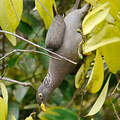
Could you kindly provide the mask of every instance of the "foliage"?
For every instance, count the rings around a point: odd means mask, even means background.
[[[3,30],[5,30],[15,33],[15,31],[20,21],[22,15],[23,7],[23,0],[16,0],[18,1],[14,0],[9,1],[11,0],[1,0],[0,3],[0,11],[2,11],[0,14],[0,25]],[[13,45],[16,45],[16,38],[13,36],[6,34],[6,35],[10,41]]]
[[[8,95],[7,90],[3,83],[0,83],[0,85],[2,93],[3,99],[1,96],[0,99],[0,108],[3,108],[1,109],[0,110],[0,119],[2,120],[6,120],[7,118],[8,110],[8,106],[7,108],[8,104]]]
[[[53,108],[49,108],[46,112],[42,112],[39,116],[41,120],[50,120],[48,119],[57,120],[62,120],[60,119],[65,120],[78,120],[78,116],[74,113],[64,108],[56,107],[51,107]]]
[[[102,91],[101,92],[101,93],[97,99],[95,103],[88,114],[85,116],[90,116],[96,114],[101,108],[104,103],[107,93],[109,84],[110,76],[109,77]]]
[[[79,69],[75,77],[75,87],[74,86],[74,75],[70,75],[66,77],[66,80],[62,83],[60,87],[56,89],[48,102],[47,106],[52,106],[52,107],[48,107],[46,112],[41,112],[36,102],[35,98],[36,90],[44,78],[47,72],[48,66],[48,56],[40,55],[36,53],[15,52],[6,58],[0,61],[2,69],[1,70],[1,79],[5,76],[14,80],[18,80],[20,82],[30,82],[32,86],[25,87],[14,83],[5,81],[0,82],[1,93],[2,97],[0,97],[0,120],[16,120],[20,119],[31,120],[37,119],[48,120],[62,120],[60,119],[69,120],[77,120],[78,118],[87,120],[91,119],[100,120],[100,119],[107,120],[105,119],[113,120],[115,119],[111,104],[114,103],[118,114],[120,111],[119,102],[119,92],[120,60],[120,53],[119,55],[120,47],[120,7],[119,0],[85,0],[92,5],[88,13],[85,17],[82,24],[83,41],[84,43],[82,49],[84,58],[84,62]],[[67,8],[72,8],[74,1],[55,0],[35,0],[35,3],[31,0],[24,1],[24,7],[23,4],[23,0],[0,0],[0,19],[0,23],[1,29],[14,33],[16,33],[16,28],[19,35],[26,37],[30,41],[42,46],[45,47],[45,38],[47,30],[52,22],[53,16],[53,4],[57,8],[60,13],[68,13]],[[0,34],[1,43],[0,44],[2,48],[2,56],[6,52],[10,52],[12,49],[35,50],[42,52],[44,52],[37,48],[32,47],[27,43],[18,39],[16,42],[16,37],[8,34],[5,34],[8,39],[13,46],[12,47],[3,35],[4,34]],[[111,94],[111,92],[116,85],[116,91],[112,92],[112,95],[108,97],[106,93]],[[33,111],[40,112],[36,117]],[[65,106],[63,107],[54,107],[55,106]],[[9,65],[6,68],[6,62]],[[83,95],[87,91],[85,95],[83,100]],[[85,1],[82,1],[83,6]],[[91,95],[90,93],[97,93]],[[112,75],[109,75],[110,71]],[[74,88],[78,88],[78,91]],[[35,10],[37,8],[38,12]],[[83,103],[83,105],[79,105]],[[87,116],[91,116],[90,118]]]
[[[57,6],[55,5],[55,1],[53,0],[46,0],[48,1],[43,0],[42,2],[39,0],[35,0],[35,2],[37,9],[40,14],[40,15],[44,21],[46,28],[47,29],[48,29],[52,22],[52,21],[54,15],[53,14],[53,6]]]

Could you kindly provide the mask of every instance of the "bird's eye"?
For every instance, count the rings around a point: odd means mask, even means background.
[[[41,100],[42,98],[42,93],[39,93],[38,95]]]

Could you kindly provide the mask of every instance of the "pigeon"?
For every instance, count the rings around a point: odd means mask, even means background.
[[[53,21],[47,33],[46,38],[46,48],[51,49],[49,50],[53,51],[58,54],[76,62],[79,63],[78,50],[78,46],[81,41],[82,41],[82,37],[81,33],[77,32],[77,29],[81,28],[83,19],[87,13],[89,8],[89,4],[85,4],[84,8],[78,9],[77,10],[80,0],[76,0],[76,2],[73,8],[70,13],[66,16],[65,17],[61,16],[58,14],[57,13],[53,20]],[[43,109],[44,112],[45,110],[44,103],[45,105],[50,96],[57,87],[59,87],[59,86],[68,74],[72,73],[75,69],[77,65],[71,63],[65,60],[57,60],[53,58],[50,58],[49,61],[49,65],[48,72],[44,80],[40,85],[36,94],[36,98],[39,105],[40,104]],[[52,55],[52,56],[56,57],[53,55]],[[76,4],[77,2],[77,6]],[[81,63],[82,65],[82,62]]]

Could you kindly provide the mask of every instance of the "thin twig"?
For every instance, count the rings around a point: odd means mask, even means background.
[[[52,54],[53,55],[54,55],[69,62],[76,65],[78,63],[76,62],[71,60],[65,57],[60,55],[45,48],[30,41],[18,35],[11,32],[6,31],[2,30],[0,30],[1,33],[4,33],[12,35],[30,44],[41,49],[46,51]]]
[[[46,56],[48,56],[54,59],[61,60],[61,59],[55,57],[47,54],[43,52],[32,50],[24,50],[18,49],[14,49],[14,50],[10,52],[5,54],[4,56],[0,58],[0,61],[4,59],[10,55],[16,52],[32,52],[42,54]]]
[[[120,82],[119,76],[120,75],[116,74],[116,78],[118,82],[114,89],[110,95],[113,95],[114,94],[117,89],[118,91],[118,89]]]
[[[21,82],[16,80],[10,79],[12,78],[2,77],[0,75],[0,79],[3,80],[10,82],[16,83],[17,84],[22,85],[26,87],[27,86],[32,86],[32,84],[30,83],[25,82]]]
[[[118,88],[118,87],[120,83],[120,79],[117,84],[111,94],[112,96]]]
[[[112,106],[115,114],[118,120],[120,120],[120,117],[118,115],[114,104],[112,102]]]

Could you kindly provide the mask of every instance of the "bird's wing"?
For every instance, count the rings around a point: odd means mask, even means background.
[[[54,18],[52,23],[47,33],[46,37],[46,41],[45,45],[46,43],[46,48],[50,49],[50,50],[54,51],[58,50],[61,46],[63,42],[64,34],[65,30],[65,26],[64,17],[59,15],[56,15]]]

